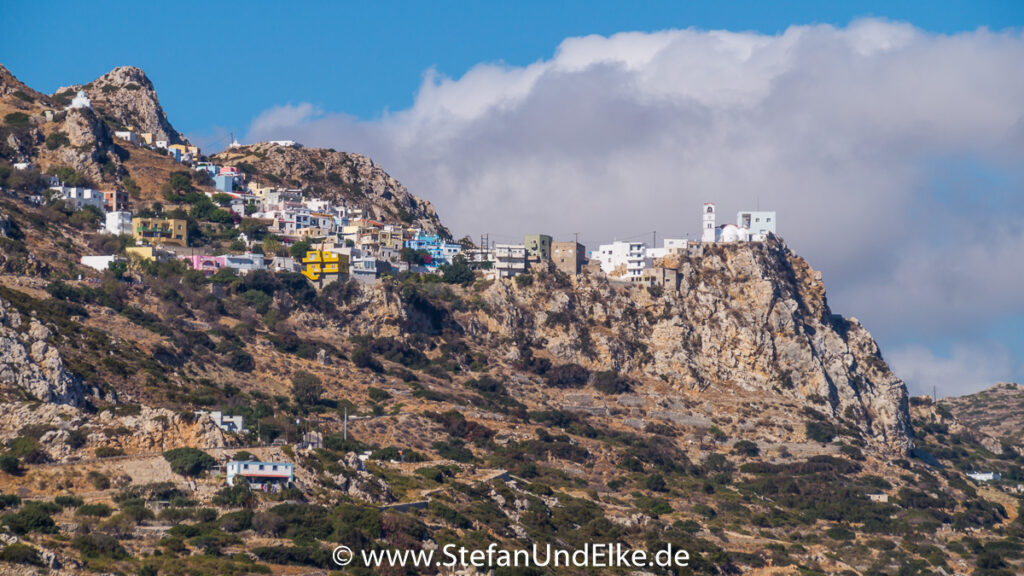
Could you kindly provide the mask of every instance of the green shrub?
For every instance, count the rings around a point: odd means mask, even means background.
[[[128,558],[128,552],[119,544],[118,540],[111,536],[104,534],[93,533],[76,536],[72,541],[72,546],[80,552],[84,557],[91,558],[111,558],[116,560]]]
[[[70,146],[70,141],[67,135],[61,132],[54,132],[47,136],[46,141],[46,147],[50,150],[55,150],[63,146]]]
[[[761,453],[757,443],[747,440],[740,440],[733,445],[732,452],[733,454],[742,456],[755,457]]]
[[[83,504],[76,509],[75,514],[79,516],[106,517],[110,516],[113,510],[110,506],[102,503],[97,503],[93,504]]]
[[[91,484],[98,490],[106,490],[110,488],[110,479],[104,474],[97,471],[90,471],[87,476]]]
[[[0,510],[3,510],[7,508],[13,508],[17,507],[21,505],[21,498],[16,495],[10,494],[0,494]]]
[[[301,406],[313,406],[319,402],[324,391],[321,380],[318,376],[303,370],[299,370],[292,375],[292,390],[293,396],[297,404]]]
[[[837,428],[831,423],[819,421],[810,421],[805,423],[806,434],[808,438],[816,442],[827,443],[832,441],[838,433]]]
[[[631,392],[633,389],[633,383],[627,378],[614,371],[601,371],[594,374],[593,386],[600,392],[611,395]]]
[[[8,474],[17,476],[22,474],[23,470],[20,459],[12,454],[4,454],[0,455],[0,470]]]
[[[53,501],[56,504],[64,508],[76,508],[80,506],[84,503],[81,497],[70,494],[60,495],[55,497]]]
[[[27,125],[30,121],[30,117],[26,114],[22,112],[13,112],[8,114],[4,118],[6,124],[13,125]]]
[[[659,474],[652,474],[645,479],[645,487],[649,490],[657,492],[665,492],[667,489],[667,485],[663,476]]]
[[[585,368],[577,364],[562,364],[553,367],[547,371],[545,378],[548,385],[558,388],[580,388],[586,385],[590,377],[590,372]]]
[[[117,447],[105,446],[100,446],[95,449],[94,453],[97,458],[107,458],[123,456],[124,452],[122,448]]]
[[[37,566],[44,566],[41,556],[36,548],[22,543],[15,543],[7,546],[0,550],[0,562],[4,562]]]
[[[54,533],[58,530],[51,516],[52,510],[43,503],[35,502],[29,502],[24,505],[21,510],[0,517],[0,524],[7,526],[10,531],[21,536],[30,532]]]
[[[215,460],[208,454],[198,449],[189,447],[183,447],[164,452],[163,456],[170,465],[172,471],[183,476],[197,476],[210,467],[215,464]]]

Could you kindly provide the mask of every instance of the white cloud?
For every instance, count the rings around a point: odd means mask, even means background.
[[[1012,375],[1020,369],[1010,352],[1005,347],[990,343],[985,347],[963,344],[955,346],[948,355],[938,355],[921,346],[911,345],[888,356],[889,363],[898,376],[904,379],[911,393],[915,395],[931,395],[934,387],[938,397],[973,393],[987,388],[1000,381],[1010,381]]]
[[[492,238],[510,239],[541,230],[563,239],[578,231],[587,245],[657,231],[660,238],[698,233],[700,203],[715,200],[723,215],[756,205],[779,212],[780,233],[795,250],[824,272],[836,312],[859,316],[883,343],[912,334],[944,338],[979,330],[1003,315],[1024,315],[1024,270],[1011,264],[1024,246],[1024,205],[1017,195],[1024,181],[1024,41],[1019,31],[999,33],[983,30],[949,36],[926,33],[906,24],[864,19],[841,29],[828,26],[795,26],[778,35],[686,29],[565,39],[551,58],[521,67],[484,63],[453,80],[428,70],[413,106],[370,122],[324,112],[307,103],[268,109],[253,122],[248,139],[293,138],[303,143],[368,153],[417,194],[434,202],[446,224],[457,234],[491,233]]]

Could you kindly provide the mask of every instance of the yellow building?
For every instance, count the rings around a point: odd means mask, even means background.
[[[378,235],[378,243],[381,249],[390,249],[394,251],[400,251],[404,245],[403,233],[399,230],[381,230]]]
[[[184,247],[188,245],[187,221],[180,219],[132,218],[132,229],[133,237],[137,240],[153,244],[163,243],[180,245]]]
[[[307,251],[306,255],[301,261],[304,267],[301,273],[314,282],[318,282],[321,286],[337,279],[339,275],[347,274],[349,270],[349,259],[348,255],[318,250]]]
[[[142,133],[139,135],[143,141],[148,145],[152,146],[154,142],[154,135],[151,133]]]
[[[161,261],[165,261],[174,257],[174,254],[154,246],[133,246],[125,249],[126,254],[130,257],[134,257],[143,260],[150,261],[154,260]]]

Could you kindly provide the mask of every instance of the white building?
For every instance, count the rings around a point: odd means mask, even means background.
[[[678,254],[685,253],[688,247],[689,241],[685,239],[673,239],[666,238],[663,245],[667,254]]]
[[[519,244],[495,244],[493,251],[493,265],[490,275],[495,278],[509,278],[525,272],[526,268],[526,250],[525,245]]]
[[[225,267],[237,270],[240,274],[244,275],[251,271],[267,269],[263,253],[247,253],[239,255],[235,254],[229,254],[224,256],[225,260]]]
[[[154,144],[155,148],[162,149],[167,149],[169,145],[169,141],[167,140],[155,140]]]
[[[301,264],[292,257],[288,257],[274,256],[269,267],[270,271],[277,272],[299,272],[302,268]]]
[[[275,140],[268,143],[279,146],[290,147],[294,147],[298,144],[293,140]]]
[[[60,186],[53,189],[59,193],[62,200],[78,209],[82,209],[86,206],[95,206],[101,213],[105,211],[106,201],[104,194],[102,192],[82,187],[72,187]]]
[[[29,162],[17,162],[12,165],[14,169],[21,171],[29,170],[34,166]]]
[[[773,211],[741,211],[737,213],[737,226],[749,230],[750,241],[762,241],[766,240],[769,233],[776,234],[776,213]]]
[[[115,131],[114,133],[115,137],[125,140],[134,145],[140,145],[140,139],[138,135],[133,131],[129,130],[123,131]]]
[[[996,481],[1001,479],[1001,474],[994,472],[970,472],[966,475],[977,482],[987,482]]]
[[[765,241],[769,234],[776,235],[776,213],[771,211],[741,211],[737,213],[736,225],[728,224],[718,227],[716,223],[716,209],[714,203],[704,203],[702,209],[702,235],[701,239],[702,243],[723,242]],[[685,240],[683,246],[685,250]]]
[[[92,256],[81,256],[81,263],[83,265],[101,272],[107,270],[109,266],[112,262],[124,260],[116,255],[94,255]]]
[[[205,417],[209,417],[217,427],[228,432],[237,433],[245,430],[244,423],[244,417],[240,415],[231,416],[225,415],[220,411],[214,411],[210,412],[202,411],[196,411],[195,415],[200,418]]]
[[[90,100],[84,91],[79,91],[75,97],[72,100],[70,104],[66,109],[83,108],[92,108]]]
[[[652,261],[648,254],[646,244],[642,242],[630,242],[616,241],[611,244],[601,245],[594,257],[599,260],[602,271],[606,274],[626,280],[640,279],[643,270],[651,265]]]
[[[104,231],[111,234],[118,235],[132,235],[132,213],[129,211],[114,211],[106,213]]]
[[[234,486],[237,478],[244,478],[253,489],[276,492],[280,487],[289,485],[294,482],[294,464],[282,462],[241,461],[231,461],[226,466],[226,481],[229,486]]]

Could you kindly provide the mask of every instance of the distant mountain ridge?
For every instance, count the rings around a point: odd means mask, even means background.
[[[1012,444],[1020,444],[1024,438],[1024,386],[1016,383],[1000,382],[982,391],[967,395],[956,397],[943,398],[937,403],[950,411],[962,424],[971,429]]]

